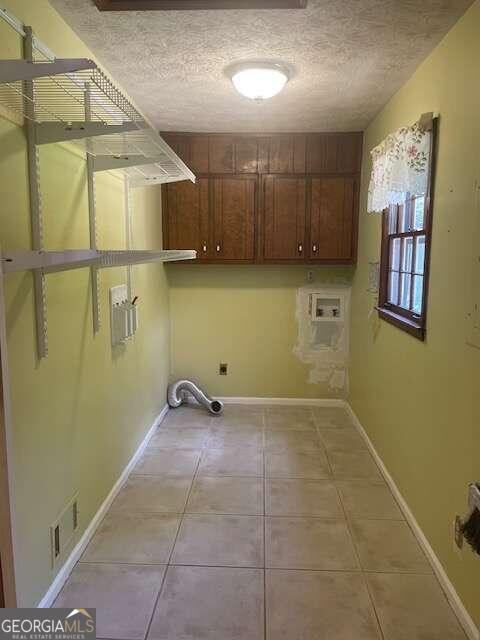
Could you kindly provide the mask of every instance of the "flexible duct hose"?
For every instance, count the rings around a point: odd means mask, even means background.
[[[170,407],[175,408],[179,407],[184,401],[181,392],[186,391],[192,395],[198,402],[200,404],[207,408],[212,414],[221,414],[223,411],[223,404],[220,400],[215,400],[210,397],[197,386],[194,382],[187,380],[179,380],[170,384],[167,393],[167,400]]]

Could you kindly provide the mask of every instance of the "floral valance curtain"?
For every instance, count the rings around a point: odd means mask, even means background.
[[[389,136],[371,151],[373,162],[372,172],[369,186],[367,210],[371,212],[381,213],[392,204],[400,204],[404,201],[406,193],[421,195],[426,192],[429,172],[431,132],[424,129],[418,122],[411,126],[402,128]]]

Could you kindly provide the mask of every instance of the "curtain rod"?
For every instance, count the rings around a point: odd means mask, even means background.
[[[418,121],[419,127],[425,131],[431,131],[433,126],[433,120],[438,117],[439,113],[429,112],[422,113]]]

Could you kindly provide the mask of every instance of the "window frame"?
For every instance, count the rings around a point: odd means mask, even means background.
[[[421,231],[411,229],[405,232],[392,234],[389,233],[390,221],[390,209],[383,210],[382,219],[382,231],[380,269],[379,296],[377,311],[380,318],[424,342],[426,335],[426,325],[428,301],[428,294],[430,271],[430,260],[432,229],[434,180],[435,174],[438,118],[434,118],[432,122],[430,149],[430,163],[428,171],[427,190],[425,194],[424,227]],[[391,304],[388,300],[388,294],[390,263],[390,244],[392,236],[395,238],[425,236],[425,251],[423,277],[422,302],[422,313],[417,314],[398,305]],[[407,194],[406,202],[411,209],[411,203],[417,194],[411,196]],[[415,239],[412,251],[412,273],[414,268],[415,252]],[[413,275],[410,287],[410,295],[413,296]],[[397,226],[399,217],[398,209],[400,205],[396,205],[397,211]],[[402,251],[400,251],[400,263],[402,259]]]

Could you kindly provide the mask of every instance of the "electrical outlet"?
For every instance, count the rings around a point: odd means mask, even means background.
[[[219,366],[219,375],[227,375],[228,365],[227,363],[220,363]]]

